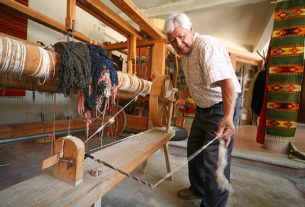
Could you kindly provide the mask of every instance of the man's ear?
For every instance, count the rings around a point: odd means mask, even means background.
[[[193,29],[191,25],[190,30],[190,32],[193,33]]]

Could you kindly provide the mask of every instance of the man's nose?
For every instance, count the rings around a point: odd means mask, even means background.
[[[176,42],[178,47],[180,47],[182,43],[182,40],[180,38],[176,37]]]

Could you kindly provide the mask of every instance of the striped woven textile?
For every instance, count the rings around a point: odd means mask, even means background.
[[[268,77],[268,89],[266,117],[266,135],[287,138],[294,137],[296,127],[297,113],[299,108],[299,104],[302,81],[302,77],[304,69],[304,49],[305,27],[305,0],[287,0],[282,2],[277,3],[274,16],[274,26],[272,36],[271,44],[270,61]]]
[[[1,32],[17,37],[22,39],[27,40],[27,29],[28,21],[27,17],[24,16],[17,12],[12,10],[5,7],[0,7],[0,32]],[[26,6],[28,6],[28,0],[18,0],[16,1]]]

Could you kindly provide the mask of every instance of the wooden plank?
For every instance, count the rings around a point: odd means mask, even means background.
[[[250,59],[237,56],[236,59],[236,61],[246,63],[257,66],[261,63],[259,62],[261,61],[255,60]]]
[[[125,176],[104,166],[89,159],[86,159],[84,163],[84,173],[83,182],[77,186],[73,186],[54,178],[49,172],[17,184],[1,191],[0,192],[0,198],[8,198],[6,199],[0,199],[0,206],[18,206],[22,203],[22,206],[82,206],[89,206],[99,199],[119,183]],[[154,129],[136,135],[132,138],[118,144],[109,147],[93,154],[95,157],[100,158],[109,163],[127,172],[131,172],[132,171],[167,142],[174,134],[173,132],[167,134],[164,130],[158,129]],[[100,176],[94,177],[89,174],[91,170],[98,167],[102,168],[102,173]]]
[[[132,1],[128,0],[111,0],[111,2],[117,6],[120,9],[129,17],[136,23],[139,25],[142,30],[143,30],[154,39],[157,40],[159,40],[166,39],[164,34],[163,34],[161,30],[160,30],[155,26],[154,26],[153,22],[144,15],[136,6]]]
[[[142,37],[140,33],[129,23],[122,18],[116,13],[99,0],[77,0],[77,6],[78,6],[84,10],[107,25],[121,34],[127,37],[131,36],[135,36],[138,39],[142,39]]]
[[[22,123],[12,124],[0,125],[0,139],[12,138],[31,135],[39,134],[44,133],[51,133],[53,130],[53,121],[48,121],[50,122],[38,122]],[[69,121],[67,120],[57,120],[55,125],[56,131],[63,131],[68,129],[68,125]],[[74,119],[76,120],[71,120],[71,124],[70,129],[78,129],[85,128],[86,124],[83,120],[79,119]],[[90,127],[99,126],[101,125],[102,121],[100,120],[95,120],[90,126]]]
[[[0,4],[7,7],[15,10],[19,12],[23,15],[32,20],[43,25],[63,34],[67,33],[65,26],[65,25],[36,11],[25,6],[13,0],[0,0]],[[77,31],[74,32],[75,39],[77,39],[84,42],[89,43],[91,39],[87,37],[83,34]],[[97,44],[103,47],[105,46],[101,43],[99,43]]]
[[[128,42],[127,41],[123,42],[115,43],[105,46],[105,49],[109,51],[116,50],[120,50],[129,48],[128,47]],[[136,42],[137,47],[148,47],[153,46],[155,41],[145,40],[137,40],[137,44]]]

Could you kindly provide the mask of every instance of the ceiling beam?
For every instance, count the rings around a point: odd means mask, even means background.
[[[185,0],[183,1],[176,1],[172,3],[167,3],[163,4],[160,6],[147,9],[143,9],[141,10],[144,15],[150,18],[154,17],[167,16],[175,12],[183,12],[185,13],[201,9],[212,9],[222,7],[232,7],[253,4],[266,2],[267,1],[266,0],[214,0],[213,1],[209,0]],[[268,1],[272,1],[271,0],[267,0]]]
[[[33,21],[43,25],[54,30],[63,34],[67,34],[67,29],[66,31],[65,25],[51,18],[21,4],[13,0],[0,0],[0,4],[2,7],[2,5],[18,12],[22,15],[28,18]],[[74,32],[75,39],[88,43],[90,42],[90,38],[85,36],[85,35],[77,31]],[[104,46],[103,44],[99,43],[97,45]]]
[[[116,13],[100,1],[98,0],[77,0],[77,6],[78,6],[89,13],[90,14],[104,23],[108,26],[115,30],[126,37],[128,37],[135,36],[136,38],[141,40],[142,38],[141,34],[128,22],[126,21],[122,18]]]
[[[165,37],[163,33],[158,28],[153,25],[152,21],[145,16],[136,6],[132,1],[128,0],[111,0],[111,2],[115,5],[121,10],[130,18],[137,24],[139,25],[142,30],[143,30],[153,38],[153,39],[158,40],[165,39]]]

